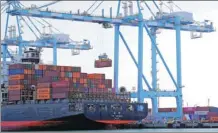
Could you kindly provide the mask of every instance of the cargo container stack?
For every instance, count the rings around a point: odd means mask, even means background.
[[[36,84],[36,80],[34,80],[35,73],[34,69],[34,65],[30,64],[14,64],[9,66],[9,80],[8,93],[8,97],[9,101],[18,101],[23,100],[21,101],[28,100],[33,100],[33,89],[35,88]]]
[[[69,94],[69,81],[55,81],[57,82],[52,82],[52,94],[51,94],[53,99],[57,99],[68,98]]]
[[[9,72],[10,76],[9,93],[9,99],[13,101],[13,100],[18,101],[23,99],[30,100],[34,99],[37,100],[63,99],[70,98],[74,100],[80,101],[89,100],[105,100],[124,101],[130,99],[130,93],[125,93],[117,95],[116,96],[114,88],[112,88],[112,79],[106,79],[105,74],[99,73],[92,73],[90,74],[82,72],[80,67],[72,66],[74,67],[64,66],[42,65],[20,64],[10,65]]]

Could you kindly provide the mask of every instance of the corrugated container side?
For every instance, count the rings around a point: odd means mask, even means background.
[[[195,111],[195,114],[200,115],[207,115],[208,113],[208,111]]]
[[[24,74],[24,69],[9,69],[9,76],[12,75]]]
[[[209,107],[196,107],[196,111],[209,111]]]
[[[24,89],[24,85],[9,85],[8,88],[8,90],[17,90]]]
[[[80,74],[82,73],[79,72],[74,72],[72,73],[73,75],[72,74],[73,78],[80,78]]]
[[[24,65],[22,64],[11,64],[10,66],[9,64],[9,69],[20,69],[24,68]]]
[[[95,62],[95,68],[109,67],[112,67],[112,60],[105,61],[101,61],[97,60]]]
[[[59,81],[57,82],[52,82],[52,88],[56,88],[69,87],[69,82],[67,81]]]
[[[21,75],[11,75],[9,76],[9,80],[20,80],[24,79],[24,75],[23,74]]]
[[[81,78],[87,78],[87,75],[89,74],[85,73],[81,73]]]
[[[172,108],[159,108],[158,111],[161,112],[172,112]]]
[[[192,112],[196,111],[196,107],[184,107],[183,110],[185,112]]]
[[[218,122],[218,117],[212,117],[211,116],[210,121],[217,122]]]
[[[69,90],[69,88],[52,88],[52,93],[59,93],[68,92]]]
[[[43,77],[41,78],[36,82],[41,83],[52,82],[52,77]]]
[[[208,112],[207,116],[210,118],[211,117],[218,117],[218,113],[216,112]]]
[[[8,85],[19,85],[24,84],[24,80],[9,80],[8,83]]]
[[[21,100],[21,96],[19,95],[10,95],[9,97],[8,95],[8,100],[11,101],[17,101]]]
[[[218,108],[216,107],[210,107],[210,112],[218,112]]]
[[[195,114],[195,111],[183,111],[184,114]]]
[[[43,75],[43,70],[35,70],[35,74],[38,75]]]
[[[21,95],[21,90],[9,90],[8,93],[9,96],[16,95]]]
[[[55,71],[44,71],[44,74],[42,75],[49,76],[59,76],[61,74],[59,72]]]
[[[50,94],[51,90],[50,88],[37,88],[37,95],[40,94]]]
[[[38,83],[37,86],[37,88],[50,88],[51,87],[51,83]]]
[[[81,72],[81,67],[72,67],[72,72]]]
[[[46,100],[50,99],[50,94],[37,94],[37,99],[41,100],[45,99],[43,100]]]
[[[64,93],[52,93],[52,98],[56,99],[63,98],[67,98],[68,97],[68,93],[66,92]]]
[[[97,90],[96,88],[92,88],[94,93],[98,91]]]

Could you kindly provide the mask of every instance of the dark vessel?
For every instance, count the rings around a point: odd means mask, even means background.
[[[44,65],[39,65],[39,55],[36,50],[32,49],[26,52],[25,57],[22,61],[26,64],[21,63],[19,64],[13,64],[9,66],[9,75],[8,98],[7,102],[2,103],[1,112],[1,127],[2,131],[22,131],[29,130],[27,131],[35,130],[41,131],[80,130],[91,130],[104,129],[110,126],[123,125],[139,121],[145,118],[148,113],[148,107],[147,103],[132,103],[131,100],[130,94],[124,87],[120,88],[120,92],[116,93],[112,88],[112,84],[111,80],[105,78],[104,74],[87,74],[81,72],[81,68],[75,67]],[[30,62],[30,65],[25,63]]]

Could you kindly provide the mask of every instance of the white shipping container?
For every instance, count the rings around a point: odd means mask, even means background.
[[[56,38],[57,42],[60,43],[64,43],[69,42],[69,35],[65,34],[53,34],[53,37]]]

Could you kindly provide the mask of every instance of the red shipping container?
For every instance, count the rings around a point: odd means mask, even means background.
[[[52,88],[52,93],[60,93],[69,92],[70,89],[68,88]]]
[[[92,89],[94,93],[98,91],[97,90],[96,88],[92,88]]]
[[[24,68],[24,64],[11,64],[10,66],[9,64],[9,69],[20,69]]]
[[[212,117],[211,116],[210,121],[214,122],[218,122],[218,117]]]
[[[52,82],[52,77],[45,77],[45,76],[41,78],[36,82],[41,83]]]
[[[210,118],[211,117],[218,117],[218,112],[208,112],[207,116]]]
[[[89,93],[93,93],[93,88],[89,88]]]
[[[24,80],[9,80],[9,83],[7,84],[12,85],[17,85],[24,84]]]
[[[17,95],[21,95],[21,90],[8,90],[8,95],[10,96]]]
[[[97,92],[104,92],[104,89],[98,88],[97,87]]]
[[[51,83],[38,83],[37,86],[37,88],[50,88],[51,87]]]
[[[9,95],[8,98],[9,101],[17,101],[21,100],[21,96],[19,95]]]
[[[68,93],[64,92],[66,93],[52,93],[52,98],[56,99],[63,98],[67,98],[68,97]]]
[[[55,76],[59,76],[60,74],[60,72],[56,71],[45,71],[44,74],[46,76],[50,76],[54,77]]]
[[[209,111],[209,107],[196,107],[196,111]]]
[[[172,108],[159,108],[158,111],[161,112],[172,112]]]
[[[61,88],[64,87],[62,88],[69,87],[69,81],[59,81],[55,82],[52,82],[52,87],[55,88]]]
[[[192,112],[196,111],[196,107],[184,107],[183,110],[185,112]]]
[[[96,60],[95,63],[95,68],[107,67],[111,67],[112,65],[112,60],[102,61]]]
[[[195,114],[195,111],[183,111],[184,114]]]

